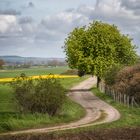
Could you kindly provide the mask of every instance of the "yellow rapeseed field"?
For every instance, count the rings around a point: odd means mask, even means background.
[[[79,76],[75,75],[40,75],[38,76],[29,76],[29,78],[36,79],[40,78],[40,77],[45,79],[50,78],[76,78]],[[13,81],[14,78],[0,78],[0,82],[9,82]]]

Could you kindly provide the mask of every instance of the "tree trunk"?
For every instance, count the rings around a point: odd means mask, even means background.
[[[100,81],[101,81],[100,77],[97,77],[97,88],[99,88]]]

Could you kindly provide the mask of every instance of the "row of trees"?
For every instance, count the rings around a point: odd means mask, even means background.
[[[0,69],[2,69],[2,67],[5,63],[4,60],[0,59]]]
[[[95,21],[87,26],[76,28],[70,33],[69,34],[65,41],[64,49],[66,54],[67,58],[68,65],[72,68],[75,68],[79,70],[81,75],[85,73],[89,73],[97,76],[98,78],[98,84],[96,85],[99,85],[100,79],[103,78],[106,72],[109,69],[115,66],[130,65],[134,64],[135,63],[137,59],[137,55],[135,50],[136,46],[132,44],[132,39],[127,35],[122,34],[115,25],[111,25],[99,21]]]

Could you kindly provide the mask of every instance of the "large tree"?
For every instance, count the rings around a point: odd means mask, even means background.
[[[98,83],[103,76],[106,70],[114,65],[126,65],[133,64],[135,61],[137,56],[135,50],[136,46],[132,44],[132,40],[128,35],[124,35],[120,33],[120,32],[115,25],[110,25],[106,23],[96,21],[92,23],[87,27],[75,28],[68,36],[65,41],[65,45],[64,48],[66,53],[68,65],[72,68],[76,68],[80,71],[82,71],[86,73],[90,73],[97,76],[98,78]]]

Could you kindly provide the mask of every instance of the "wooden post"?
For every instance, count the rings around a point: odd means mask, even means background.
[[[115,90],[115,101],[117,101],[117,92]]]
[[[120,93],[120,101],[122,104],[122,93]]]
[[[115,94],[114,90],[112,90],[113,94],[113,99],[115,102]]]
[[[124,103],[126,106],[127,101],[126,103],[126,94],[124,94]]]
[[[129,108],[129,96],[127,96],[127,105]]]
[[[120,104],[121,102],[121,92],[120,94]]]
[[[117,101],[119,101],[119,95],[117,91]]]
[[[132,95],[131,104],[132,108],[134,105],[134,97]]]
[[[119,93],[119,101],[121,104],[121,93]]]

